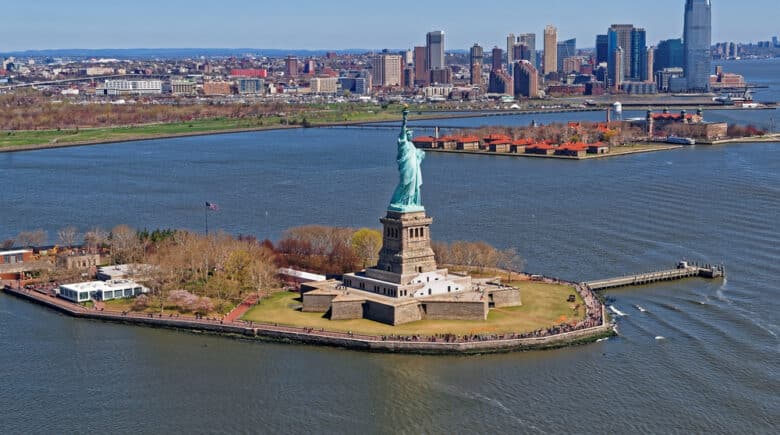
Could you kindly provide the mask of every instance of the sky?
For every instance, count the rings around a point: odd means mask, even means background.
[[[536,33],[540,49],[544,26],[551,23],[559,29],[559,40],[577,37],[579,47],[593,47],[596,33],[604,33],[611,23],[627,23],[647,28],[649,44],[656,44],[658,40],[680,37],[682,33],[684,0],[627,1],[623,0],[484,0],[452,0],[446,1],[392,0],[382,9],[375,7],[380,3],[361,0],[294,0],[290,1],[244,0],[217,1],[187,0],[136,0],[128,2],[115,2],[103,0],[35,0],[31,1],[9,1],[0,8],[0,52],[42,49],[85,48],[233,48],[312,49],[383,48],[402,49],[424,44],[425,34],[432,30],[445,30],[447,49],[465,49],[477,42],[487,48],[504,45],[507,33]],[[748,42],[768,39],[780,33],[780,0],[713,0],[713,42],[724,41]]]

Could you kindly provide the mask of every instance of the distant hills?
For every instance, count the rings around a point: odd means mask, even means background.
[[[134,59],[145,58],[149,59],[162,58],[168,59],[177,58],[194,58],[202,56],[209,57],[233,57],[251,55],[257,56],[278,57],[293,55],[302,57],[313,56],[321,56],[328,52],[335,52],[341,54],[358,54],[382,50],[360,49],[324,50],[273,49],[251,48],[133,48],[129,49],[59,49],[31,50],[0,53],[0,56],[28,57],[79,58],[101,58]],[[390,50],[396,52],[401,50]]]

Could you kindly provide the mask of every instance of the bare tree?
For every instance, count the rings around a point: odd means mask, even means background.
[[[15,242],[15,240],[13,239],[7,239],[0,245],[2,248],[3,249],[9,249],[13,247]]]
[[[67,248],[71,248],[75,245],[78,235],[78,229],[73,226],[66,226],[58,231],[58,238],[61,244]]]
[[[22,247],[27,247],[40,246],[46,241],[47,235],[45,231],[39,228],[38,230],[26,232],[20,232],[16,239]]]
[[[508,284],[512,279],[512,272],[521,272],[523,267],[524,261],[516,252],[515,248],[509,248],[498,252],[497,265],[500,268],[507,271],[508,275]]]
[[[87,231],[84,235],[84,243],[90,252],[95,252],[108,241],[108,232],[103,229],[99,227],[95,227]]]
[[[136,231],[127,225],[118,225],[112,229],[110,237],[110,242],[113,260],[118,263],[126,263],[135,261],[140,253],[141,244]]]

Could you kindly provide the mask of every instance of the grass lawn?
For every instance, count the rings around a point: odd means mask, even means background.
[[[351,332],[369,335],[430,335],[448,333],[460,335],[523,332],[549,327],[561,323],[584,318],[585,313],[584,306],[577,314],[571,309],[577,303],[583,304],[578,294],[576,303],[566,303],[568,296],[576,293],[571,287],[524,281],[517,284],[521,289],[522,306],[518,307],[495,309],[490,311],[487,321],[440,321],[426,320],[398,326],[392,326],[364,319],[341,321],[331,321],[321,313],[305,313],[300,311],[301,303],[297,293],[277,293],[263,300],[244,315],[242,319],[265,323],[276,323],[287,326],[308,327],[333,331]]]

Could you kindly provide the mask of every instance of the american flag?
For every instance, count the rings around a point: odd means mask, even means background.
[[[208,209],[214,211],[218,211],[219,209],[218,205],[216,203],[206,202],[205,205]]]

